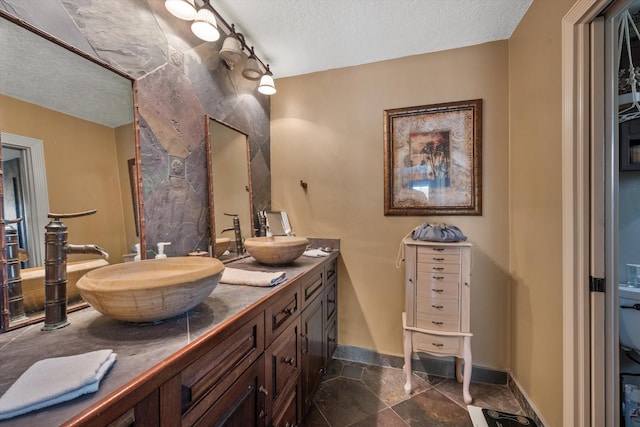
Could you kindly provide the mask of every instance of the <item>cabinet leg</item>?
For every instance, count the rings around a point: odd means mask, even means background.
[[[472,368],[471,338],[467,336],[464,339],[464,365],[463,388],[463,396],[465,404],[472,404],[472,398],[469,392],[469,387],[471,378]]]
[[[458,357],[455,357],[455,369],[456,379],[458,383],[462,383],[464,381],[463,380],[462,359]]]
[[[406,382],[404,387],[406,394],[411,394],[412,388],[412,370],[411,361],[412,345],[411,332],[403,329],[404,349],[404,369],[406,377]]]

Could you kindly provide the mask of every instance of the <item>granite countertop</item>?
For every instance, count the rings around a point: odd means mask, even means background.
[[[105,316],[89,307],[69,314],[70,326],[54,331],[42,333],[40,323],[0,334],[0,396],[4,393],[26,369],[39,360],[47,358],[67,356],[102,349],[112,349],[117,355],[117,361],[101,383],[99,390],[95,393],[82,396],[74,400],[0,422],[0,426],[22,425],[37,426],[47,426],[58,425],[92,405],[185,347],[199,337],[221,326],[224,321],[261,302],[271,294],[284,287],[298,276],[327,260],[338,256],[337,250],[327,258],[314,258],[303,256],[288,266],[272,267],[259,264],[251,257],[224,264],[229,267],[258,271],[286,271],[288,280],[280,285],[268,288],[219,284],[205,301],[185,314],[160,322],[140,324],[122,322]]]

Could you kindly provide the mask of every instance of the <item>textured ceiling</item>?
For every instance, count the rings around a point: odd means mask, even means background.
[[[461,47],[509,38],[533,0],[209,0],[228,23],[234,23],[263,61],[270,64],[276,79],[291,76]],[[132,122],[131,85],[129,81],[56,46],[51,50],[40,42],[44,40],[2,19],[0,23],[0,93],[112,127]],[[36,22],[46,24],[53,22],[71,20],[60,3],[35,0],[0,0],[0,7],[5,4],[29,14],[36,10],[43,13]],[[148,0],[150,5],[157,7],[164,0]],[[177,21],[181,25],[188,31],[189,22]],[[73,24],[61,27],[78,32]],[[90,72],[86,67],[97,69]]]
[[[238,30],[244,34],[249,45],[255,46],[257,55],[271,66],[275,78],[291,76],[473,45],[509,38],[533,0],[210,0],[213,6],[229,23],[234,22]]]

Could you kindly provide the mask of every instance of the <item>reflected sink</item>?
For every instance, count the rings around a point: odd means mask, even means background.
[[[45,292],[45,266],[21,269],[22,286],[25,312],[28,314],[44,310]],[[67,298],[70,304],[80,302],[80,295],[75,283],[85,274],[91,270],[109,265],[108,261],[104,259],[94,259],[90,260],[67,262]]]
[[[309,242],[306,238],[289,236],[270,236],[266,237],[261,237],[247,238],[244,243],[246,249],[249,254],[259,262],[268,265],[281,265],[289,263],[300,257],[304,252],[309,244]]]
[[[216,238],[215,243],[215,257],[219,257],[222,256],[229,247],[230,243],[230,239],[228,238]]]
[[[171,318],[187,311],[204,301],[217,285],[221,277],[224,266],[219,260],[207,257],[172,257],[164,259],[155,259],[111,265],[93,270],[83,276],[76,285],[82,297],[95,309],[105,315],[121,320],[132,322],[151,322]]]

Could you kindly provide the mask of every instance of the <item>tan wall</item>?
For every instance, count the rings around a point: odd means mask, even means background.
[[[514,376],[551,427],[562,425],[562,232],[561,155],[562,149],[561,130],[562,122],[561,93],[561,20],[573,4],[575,0],[547,1],[535,0],[509,41],[510,144],[510,243],[511,274],[513,278],[510,304],[512,308],[511,359],[510,365]]]
[[[505,370],[509,368],[508,177],[508,49],[506,40],[472,47],[281,79],[277,81],[278,93],[272,97],[271,114],[272,209],[287,211],[297,235],[313,237],[336,237],[342,239],[342,257],[339,288],[339,344],[371,349],[385,354],[402,355],[402,334],[401,315],[404,304],[404,271],[394,266],[400,242],[403,236],[425,221],[444,221],[459,226],[474,244],[472,275],[472,344],[474,364]],[[383,216],[383,111],[387,109],[484,98],[483,140],[484,174],[484,212],[483,216],[427,217]],[[306,193],[300,186],[300,179],[309,183]]]
[[[128,164],[128,159],[135,159],[135,137],[133,123],[115,128],[115,132],[117,157],[117,162],[119,173],[120,188],[123,210],[123,217],[125,228],[125,241],[127,251],[124,253],[132,252],[132,246],[140,241],[139,234],[137,234],[134,213],[134,202]],[[121,258],[116,262],[122,262]]]
[[[124,231],[122,202],[119,189],[120,183],[116,157],[116,150],[114,129],[62,114],[11,98],[0,95],[0,129],[5,132],[43,140],[45,155],[45,163],[48,186],[50,212],[66,213],[97,209],[97,213],[89,217],[69,219],[62,221],[68,226],[69,243],[80,244],[95,244],[104,248],[110,253],[110,263],[122,262],[122,255],[127,252]],[[96,257],[93,255],[71,255],[68,260],[75,260]]]

